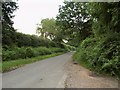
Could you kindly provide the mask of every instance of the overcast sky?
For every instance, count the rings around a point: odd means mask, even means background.
[[[18,3],[19,9],[16,9],[18,10],[14,13],[15,15],[15,16],[13,20],[14,21],[14,25],[15,29],[19,29],[17,31],[27,34],[35,34],[36,32],[37,24],[40,23],[41,19],[48,18],[53,18],[51,17],[55,18],[58,13],[59,5],[62,5],[64,0],[18,0]]]

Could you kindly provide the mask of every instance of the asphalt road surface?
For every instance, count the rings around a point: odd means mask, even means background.
[[[64,69],[64,65],[69,61],[72,55],[72,53],[68,52],[70,53],[68,53],[54,57],[40,61],[30,64],[28,64],[22,67],[17,69],[10,72],[4,73],[2,76],[2,87],[5,88],[64,88],[64,80],[66,79],[67,75]]]

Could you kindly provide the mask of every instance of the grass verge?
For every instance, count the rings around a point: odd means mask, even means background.
[[[80,60],[82,61],[77,61],[80,65],[90,70],[91,70],[90,64],[86,61],[84,61]]]
[[[9,61],[5,61],[1,63],[0,62],[0,67],[2,63],[2,69],[0,69],[1,70],[3,71],[0,71],[1,72],[5,72],[13,70],[25,65],[28,64],[38,61],[48,58],[60,55],[64,53],[65,52],[61,52],[57,53],[48,55],[41,56],[30,58],[24,59],[20,59]]]
[[[79,60],[79,54],[78,53],[74,53],[73,57],[72,55],[73,61],[75,61],[80,65],[90,70],[91,70],[90,62],[89,64],[88,61],[84,60]]]

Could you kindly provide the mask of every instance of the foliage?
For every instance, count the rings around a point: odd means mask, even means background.
[[[100,2],[98,3],[89,3],[89,7],[92,9],[89,9],[90,14],[91,12],[91,17],[93,20],[93,24],[94,22],[93,27],[94,25],[93,30],[95,31],[92,31],[96,34],[100,34],[98,35],[111,32],[120,32],[118,25],[119,27],[120,25],[120,16],[119,18],[120,12],[120,2],[112,2],[108,3],[106,2],[100,3]]]
[[[77,46],[80,41],[81,41],[90,35],[91,31],[91,22],[89,14],[87,10],[87,3],[73,2],[66,1],[65,0],[64,5],[60,6],[59,9],[59,14],[57,16],[57,23],[60,27],[62,30],[64,35],[64,39],[68,41],[69,42],[71,42],[71,46],[73,42],[73,46],[75,41],[76,45],[74,46]]]
[[[1,2],[2,4],[2,43],[5,44],[12,45],[10,44],[15,43],[14,39],[15,41],[15,29],[13,27],[13,21],[11,20],[14,16],[13,13],[18,7],[16,3],[17,2],[7,2],[3,1]]]
[[[15,46],[22,47],[24,46],[25,47],[29,46],[34,47],[44,46],[47,47],[56,47],[57,46],[54,41],[50,41],[52,40],[42,38],[35,35],[29,35],[17,32],[14,32],[14,38],[15,36],[14,41],[15,42],[12,42],[9,40],[10,44],[9,42],[8,44],[8,40],[7,42],[8,39],[6,38],[7,39],[6,41],[7,43],[3,42],[3,48],[7,46],[11,46],[11,47]],[[13,38],[8,37],[10,38],[9,39],[11,39]]]
[[[56,20],[52,18],[51,19],[47,18],[46,19],[42,19],[40,25],[39,23],[36,31],[36,33],[39,35],[41,35],[39,36],[45,39],[52,40],[50,41],[55,42],[56,46],[58,47],[62,47],[62,46],[61,42],[62,44],[64,37],[63,39],[63,34],[60,27],[56,24]]]
[[[119,73],[120,67],[120,34],[119,29],[118,27],[120,23],[119,24],[120,19],[118,16],[120,13],[120,2],[112,2],[110,3],[104,2],[102,3],[89,3],[88,5],[89,9],[88,11],[90,12],[92,21],[93,21],[92,25],[92,29],[93,35],[92,33],[91,37],[87,38],[84,40],[82,42],[78,48],[78,49],[74,55],[73,58],[80,63],[85,62],[86,65],[86,62],[89,67],[90,68],[97,72],[104,73],[102,72],[118,77],[116,78],[120,78],[120,71]]]
[[[13,26],[14,21],[13,23],[12,18],[14,17],[13,12],[18,8],[17,3],[12,1],[13,2],[8,2],[2,1],[2,43],[3,47],[9,46],[14,47],[12,46],[24,47],[28,46],[35,47],[43,46],[48,47],[56,47],[56,46],[55,42],[52,41],[48,39],[41,38],[37,36],[33,35],[29,35],[17,32],[16,31]],[[53,20],[49,23],[51,24],[53,22],[54,24]]]
[[[120,38],[119,36],[120,34],[113,34],[112,36],[110,35],[106,36],[108,37],[103,37],[102,40],[98,38],[88,38],[83,41],[80,45],[75,55],[74,54],[74,59],[78,61],[78,62],[81,61],[86,61],[92,69],[98,72],[105,72],[118,77],[120,76],[119,69],[120,71],[120,56],[119,58],[120,54]],[[115,37],[116,36],[118,37]]]
[[[34,56],[48,55],[54,53],[63,52],[66,50],[59,48],[55,48],[51,47],[53,48],[39,47],[35,48],[29,47],[24,47],[18,48],[20,47],[16,47],[6,50],[3,48],[2,57],[3,61],[13,60],[21,58],[23,59],[27,58],[36,57]]]
[[[54,38],[56,35],[58,27],[57,28],[55,19],[51,18],[53,19],[45,18],[47,19],[43,19],[41,20],[41,24],[39,24],[39,26],[37,28],[37,33],[40,34],[41,37],[46,38],[50,38],[51,40],[54,39]]]
[[[3,39],[2,37],[3,45],[3,60],[6,61],[13,60],[21,58],[23,59],[30,58],[37,56],[48,55],[54,53],[67,51],[74,50],[78,46],[79,42],[80,44],[76,52],[73,57],[76,60],[80,63],[87,65],[87,67],[92,69],[97,72],[103,72],[108,73],[117,77],[120,78],[120,71],[119,73],[120,67],[120,28],[119,30],[120,22],[120,2],[101,2],[103,3],[97,2],[82,3],[80,2],[71,2],[65,1],[63,5],[59,7],[59,12],[56,18],[58,19],[54,20],[56,19],[43,19],[39,25],[37,29],[37,33],[39,33],[41,37],[38,37],[34,35],[28,35],[16,32],[12,25],[13,25],[13,21],[11,20],[14,16],[13,13],[17,8],[17,6],[15,2],[3,2],[2,7],[2,11],[3,17],[2,21],[3,27]],[[54,48],[56,47],[61,47],[59,48]],[[45,47],[40,47],[40,46],[44,46]],[[63,41],[67,41],[66,43]]]
[[[75,51],[76,49],[77,48],[68,44],[63,43],[64,49],[67,51]]]

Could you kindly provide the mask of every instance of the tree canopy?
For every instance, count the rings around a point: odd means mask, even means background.
[[[87,67],[88,66],[93,70],[96,72],[103,73],[107,73],[118,78],[120,78],[120,71],[119,73],[120,67],[120,31],[118,26],[120,26],[120,16],[119,18],[120,12],[120,2],[92,2],[87,4],[88,9],[86,10],[89,12],[91,21],[92,21],[92,35],[89,37],[88,37],[81,42],[76,53],[74,55],[74,59],[78,61],[80,63],[87,63]]]
[[[72,2],[65,1],[63,6],[60,6],[59,10],[59,14],[57,16],[57,23],[61,28],[63,31],[66,38],[69,42],[73,42],[74,44],[74,41],[79,44],[80,42],[81,41],[90,35],[91,31],[91,24],[90,15],[87,10],[87,5],[88,3]]]
[[[2,41],[3,45],[7,44],[5,45],[12,45],[10,44],[15,43],[15,37],[16,39],[15,30],[13,26],[13,23],[12,18],[14,17],[13,13],[18,7],[16,2],[7,2],[3,1],[1,2],[2,4]]]
[[[39,33],[41,37],[46,38],[50,38],[51,40],[54,39],[55,36],[57,32],[57,28],[55,19],[51,18],[53,19],[45,18],[47,19],[42,19],[40,24],[38,24],[37,31],[38,35]]]

